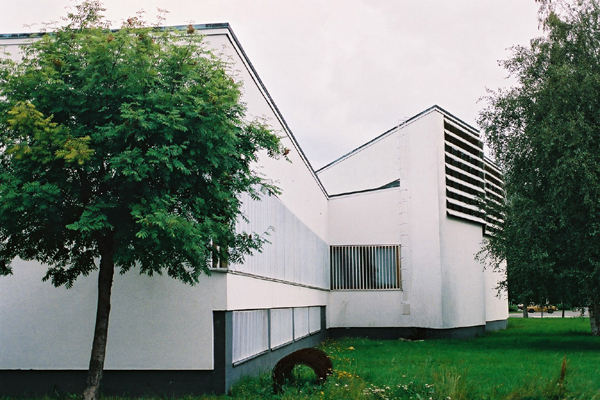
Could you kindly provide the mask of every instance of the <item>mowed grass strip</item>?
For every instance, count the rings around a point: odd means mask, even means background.
[[[591,336],[588,318],[566,318],[525,319],[515,318],[509,320],[508,329],[469,340],[429,340],[425,341],[375,340],[351,338],[329,341],[321,347],[333,358],[334,374],[324,385],[317,385],[306,379],[301,384],[293,383],[278,397],[271,394],[269,375],[248,379],[235,386],[231,396],[236,399],[261,399],[266,398],[289,399],[400,399],[464,400],[483,399],[521,400],[600,399],[600,338]],[[231,398],[223,396],[217,399]]]
[[[591,336],[588,318],[557,318],[531,319],[510,319],[508,330],[490,333],[482,337],[469,340],[385,341],[361,339],[345,339],[329,344],[323,348],[334,358],[334,369],[346,369],[378,387],[391,387],[410,384],[414,387],[431,387],[430,393],[434,399],[450,397],[446,386],[457,396],[466,398],[497,399],[516,398],[544,399],[557,395],[550,389],[558,384],[563,359],[566,358],[566,375],[562,385],[561,398],[600,399],[600,338]]]

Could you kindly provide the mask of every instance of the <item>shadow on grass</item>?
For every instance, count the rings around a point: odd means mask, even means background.
[[[537,350],[550,351],[556,351],[560,352],[564,351],[575,352],[584,352],[600,351],[600,338],[596,343],[573,336],[569,336],[561,339],[562,340],[548,340],[548,336],[537,336],[538,341],[534,340],[536,337],[530,338],[526,341],[503,341],[495,343],[493,342],[486,342],[485,348],[489,350],[494,349],[505,349],[509,348],[514,349],[529,350],[533,351]]]
[[[556,321],[549,320],[543,321],[527,322],[523,321],[511,322],[508,329],[504,331],[488,333],[479,344],[487,349],[516,349],[536,351],[556,351],[579,352],[589,352],[600,351],[600,337],[593,336],[589,330],[589,321]],[[573,329],[573,323],[577,324],[579,329]],[[477,347],[478,343],[472,343]]]

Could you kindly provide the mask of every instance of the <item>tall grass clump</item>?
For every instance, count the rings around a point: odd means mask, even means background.
[[[466,370],[460,374],[455,367],[443,369],[434,373],[433,376],[434,385],[440,397],[444,399],[463,400],[469,400],[474,398],[475,392],[473,385],[467,381],[466,377],[467,375]]]
[[[506,398],[506,400],[559,400],[566,399],[585,398],[577,394],[570,396],[567,389],[567,361],[566,356],[564,356],[561,365],[560,370],[556,377],[552,379],[545,379],[541,377],[527,381],[524,385],[513,390]]]

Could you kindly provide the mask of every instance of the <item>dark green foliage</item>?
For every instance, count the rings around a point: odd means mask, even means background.
[[[150,275],[163,272],[186,283],[196,283],[201,272],[206,272],[214,253],[235,262],[264,241],[258,234],[235,234],[234,225],[239,215],[240,202],[236,196],[242,192],[272,191],[277,190],[251,169],[261,150],[274,158],[281,153],[279,138],[262,123],[246,121],[244,104],[240,101],[241,85],[231,73],[229,66],[206,48],[201,37],[191,29],[179,31],[144,28],[140,20],[131,17],[119,31],[110,31],[103,23],[100,3],[91,1],[78,6],[78,13],[69,14],[68,25],[24,47],[23,60],[17,63],[1,61],[0,73],[0,274],[10,274],[10,261],[17,256],[27,260],[37,260],[50,266],[46,277],[55,285],[71,286],[78,276],[88,274],[97,267],[95,260],[100,256],[102,243],[108,237],[113,244],[112,259],[122,274],[138,264],[142,272]]]
[[[600,6],[597,0],[585,0],[553,9],[544,8],[542,24],[545,29],[545,36],[531,40],[530,46],[513,48],[513,56],[502,64],[517,81],[516,86],[491,93],[479,120],[496,160],[504,171],[507,200],[504,208],[505,220],[502,231],[486,242],[486,250],[497,267],[503,261],[507,261],[507,279],[503,283],[515,301],[523,303],[569,303],[573,305],[599,304],[600,297],[600,95]]]

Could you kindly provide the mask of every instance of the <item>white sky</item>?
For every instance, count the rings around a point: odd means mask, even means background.
[[[496,89],[510,84],[497,60],[508,58],[510,45],[527,44],[531,38],[541,35],[536,19],[537,7],[533,0],[196,0],[105,0],[106,16],[118,27],[122,21],[142,8],[147,12],[147,19],[153,23],[157,8],[168,9],[166,25],[229,22],[261,78],[313,166],[317,169],[410,117],[436,104],[473,126],[483,103],[476,101],[485,94],[485,88]],[[57,20],[66,14],[65,6],[75,4],[68,0],[6,0],[0,9],[0,33],[35,32],[42,28],[41,22]],[[23,25],[39,23],[30,28]]]

